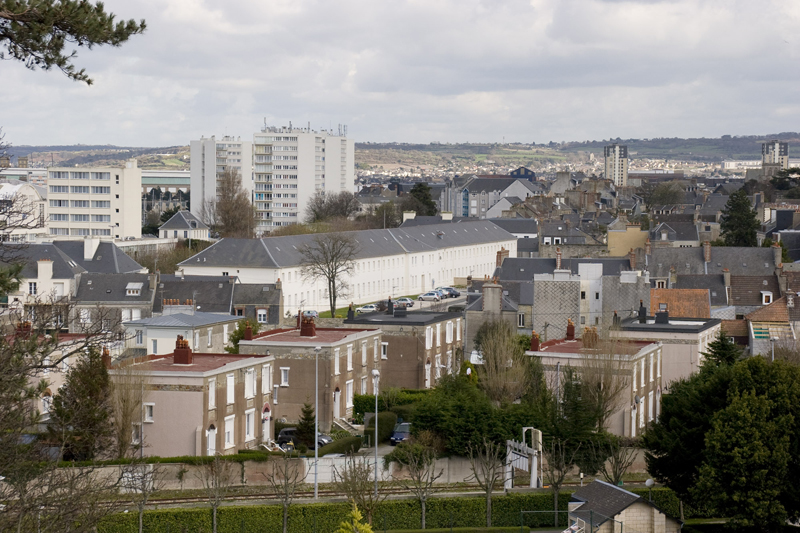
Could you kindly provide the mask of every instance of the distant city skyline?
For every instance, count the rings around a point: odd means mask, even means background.
[[[264,124],[338,130],[339,123],[348,125],[348,136],[358,142],[534,142],[765,134],[798,130],[800,106],[796,99],[800,45],[795,29],[800,21],[800,3],[789,0],[766,0],[762,2],[559,0],[377,3],[357,0],[316,4],[301,0],[262,3],[237,1],[211,3],[197,0],[109,0],[104,4],[119,19],[146,19],[148,30],[118,48],[79,49],[75,63],[96,81],[92,86],[70,81],[61,72],[31,72],[15,61],[0,62],[4,111],[1,123],[6,141],[15,145],[108,144],[123,146],[185,145],[200,136],[247,135]]]

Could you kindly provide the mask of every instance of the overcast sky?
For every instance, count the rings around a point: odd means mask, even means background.
[[[105,0],[106,8],[121,18],[146,19],[148,30],[119,48],[80,49],[75,63],[96,80],[92,86],[70,81],[58,71],[30,71],[14,61],[0,62],[0,96],[4,103],[0,125],[12,144],[110,144],[130,146],[182,145],[202,135],[238,135],[248,138],[264,124],[305,126],[310,121],[313,130],[347,123],[349,136],[357,141],[440,142],[538,142],[616,138],[686,137],[755,134],[800,130],[800,0],[685,0],[681,1],[543,0],[393,0]]]

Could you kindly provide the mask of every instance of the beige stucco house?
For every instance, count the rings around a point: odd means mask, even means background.
[[[569,507],[570,530],[579,533],[587,531],[598,533],[621,533],[625,532],[648,533],[677,533],[681,530],[682,522],[667,515],[646,498],[632,493],[622,488],[597,480],[573,492]]]

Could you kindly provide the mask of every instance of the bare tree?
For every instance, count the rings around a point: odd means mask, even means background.
[[[217,213],[217,204],[216,199],[211,198],[207,198],[202,201],[200,207],[199,218],[210,228],[215,231],[219,228],[219,221]]]
[[[559,509],[558,502],[560,491],[566,477],[575,463],[575,457],[581,445],[580,443],[573,444],[569,439],[555,436],[552,436],[548,445],[544,446],[542,450],[546,465],[544,469],[544,476],[546,480],[551,486],[553,492],[554,502],[554,527],[558,527],[558,513]]]
[[[426,529],[426,503],[429,498],[436,490],[434,484],[443,474],[443,469],[436,470],[436,453],[433,449],[417,444],[408,444],[402,443],[389,455],[385,456],[384,465],[388,467],[387,462],[395,461],[408,470],[408,478],[399,480],[400,484],[414,495],[421,504],[421,528]]]
[[[212,509],[212,529],[213,533],[217,533],[217,510],[226,498],[236,478],[236,473],[233,463],[224,459],[221,455],[217,454],[196,473],[197,477],[202,484],[206,494],[206,497]]]
[[[528,361],[520,344],[516,341],[515,334],[510,323],[502,320],[494,320],[481,325],[480,347],[483,363],[479,368],[479,385],[493,402],[498,405],[511,403],[523,396],[530,386],[531,376]]]
[[[283,533],[288,533],[288,511],[298,489],[304,483],[304,473],[299,459],[293,458],[290,453],[285,453],[273,464],[271,476],[264,474],[272,491],[281,502],[283,511]]]
[[[503,445],[491,441],[484,437],[482,443],[476,446],[469,444],[468,449],[468,457],[473,478],[484,492],[486,500],[486,527],[491,527],[491,497],[496,485],[503,481],[505,450]]]
[[[376,496],[374,489],[373,466],[369,459],[357,456],[351,453],[346,458],[341,468],[334,468],[333,474],[335,482],[341,492],[354,504],[366,513],[368,522],[372,523],[374,513],[379,503],[386,499],[387,495],[385,491],[379,490]]]
[[[217,182],[216,216],[220,225],[219,232],[222,237],[237,238],[253,238],[255,234],[256,218],[255,209],[250,199],[248,192],[244,189],[238,169],[229,167],[223,173]]]
[[[148,381],[147,373],[143,372],[130,361],[121,361],[115,365],[111,373],[112,389],[112,403],[115,441],[115,448],[114,457],[119,458],[128,457],[136,449],[132,446],[131,437],[132,427],[137,423],[141,423],[143,415],[143,404],[148,394]],[[136,445],[141,448],[143,443]]]
[[[323,192],[316,193],[311,199],[307,205],[305,214],[306,222],[310,224],[327,221],[333,219],[347,219],[358,212],[360,205],[358,200],[353,193],[343,191],[336,194],[326,194]]]
[[[628,354],[635,353],[637,349],[628,342],[612,339],[599,339],[596,330],[587,328],[583,336],[585,348],[582,352],[579,372],[582,385],[582,395],[588,406],[593,409],[598,431],[603,431],[608,420],[621,406],[625,395],[630,385]]]
[[[355,260],[360,248],[355,238],[351,234],[335,232],[315,235],[310,242],[303,245],[298,249],[301,255],[301,274],[305,280],[324,280],[326,284],[329,300],[331,316],[335,316],[337,297],[346,295],[349,287],[347,278],[354,274]]]
[[[123,467],[121,486],[122,490],[127,493],[133,505],[136,507],[138,515],[138,532],[143,533],[143,518],[146,507],[152,495],[163,488],[165,483],[163,466],[158,464],[149,464],[142,461],[136,461]]]
[[[619,484],[623,477],[635,460],[638,447],[639,447],[638,440],[609,434],[607,440],[602,443],[593,443],[595,452],[599,463],[602,460],[601,474],[606,481],[614,485]]]

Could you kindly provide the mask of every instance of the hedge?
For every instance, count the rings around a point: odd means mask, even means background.
[[[397,422],[397,415],[392,412],[379,412],[377,417],[378,421],[378,442],[380,443],[388,441],[392,434]],[[374,440],[375,428],[375,417],[373,417],[365,428],[365,438],[371,442]]]
[[[336,440],[333,442],[320,448],[318,454],[321,457],[327,454],[345,454],[351,452],[358,452],[362,444],[362,438],[359,436],[353,436]]]
[[[408,405],[416,402],[420,400],[429,393],[431,389],[401,389],[398,394],[394,403],[398,406]],[[354,399],[353,412],[356,416],[361,415],[363,420],[363,414],[367,412],[374,412],[375,406],[375,399],[374,395],[365,395],[355,394]],[[379,412],[387,410],[385,400],[383,396],[379,394],[378,401],[378,408]]]
[[[680,516],[680,501],[677,495],[671,489],[665,488],[652,489],[652,500],[654,505],[666,514],[679,520]],[[699,509],[683,503],[684,519],[709,517],[711,514],[708,509]],[[649,490],[645,488],[632,488],[627,490],[646,499],[649,499]]]
[[[426,525],[431,528],[483,528],[485,524],[485,498],[479,497],[431,498],[427,504]],[[262,506],[222,507],[218,510],[218,533],[280,533],[282,526],[280,505],[260,505]],[[294,504],[290,506],[288,524],[290,533],[310,533],[335,531],[351,509],[348,503],[323,503],[319,504]],[[206,508],[147,511],[144,518],[144,530],[148,533],[210,532],[211,528],[211,510]],[[551,511],[553,502],[552,493],[526,493],[494,496],[492,514],[494,527],[518,527],[520,523],[520,511]],[[387,500],[379,505],[373,518],[374,531],[378,532],[387,529],[416,529],[420,527],[421,516],[419,503],[415,500]],[[102,521],[98,527],[98,533],[135,533],[137,529],[137,513],[116,514]],[[524,523],[530,527],[553,526],[552,513],[525,514]],[[570,493],[561,493],[559,500],[559,508],[566,511]],[[566,528],[566,512],[559,515]]]

